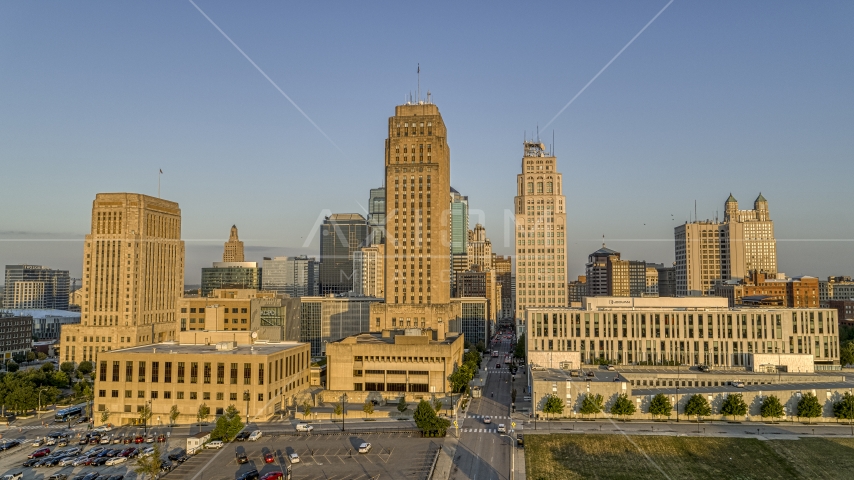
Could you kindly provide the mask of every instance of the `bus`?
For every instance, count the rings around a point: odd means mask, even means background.
[[[85,409],[87,404],[83,403],[78,405],[73,406],[57,411],[55,415],[55,422],[67,422],[74,418],[82,415]]]

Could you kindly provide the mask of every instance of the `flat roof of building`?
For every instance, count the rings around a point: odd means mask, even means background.
[[[18,316],[31,316],[35,318],[42,318],[48,316],[75,318],[79,318],[82,314],[80,312],[76,312],[64,310],[52,309],[0,309],[3,312],[10,312]]]
[[[216,343],[208,344],[181,344],[169,342],[120,349],[104,353],[141,354],[163,353],[186,354],[214,354],[218,355],[251,354],[267,355],[276,353],[305,345],[305,343],[295,342],[257,342],[253,344],[239,344],[231,348],[223,350],[219,350]]]
[[[423,335],[407,335],[401,331],[399,332],[393,332],[390,336],[385,336],[381,333],[363,333],[345,338],[334,343],[352,344],[354,342],[347,340],[355,338],[355,344],[361,345],[368,344],[380,344],[395,345],[395,336],[413,337],[419,337]],[[460,338],[460,334],[455,332],[450,332],[446,334],[445,339],[441,341],[433,340],[431,336],[427,344],[432,345],[448,345]]]
[[[584,369],[581,375],[574,377],[571,376],[571,370],[558,369],[554,368],[550,369],[542,369],[532,370],[532,374],[535,381],[551,381],[555,382],[560,381],[583,382],[591,381],[592,382],[604,382],[627,381],[625,378],[620,376],[619,372],[613,371]],[[592,371],[595,375],[591,377],[587,376],[588,371]]]
[[[854,382],[845,381],[847,382],[821,382],[799,383],[784,383],[749,385],[742,387],[735,387],[731,385],[690,387],[653,387],[639,388],[636,386],[632,388],[632,395],[637,396],[663,394],[677,394],[682,395],[703,394],[728,393],[743,391],[760,392],[768,392],[794,390],[810,391],[820,389],[849,389],[854,388]]]

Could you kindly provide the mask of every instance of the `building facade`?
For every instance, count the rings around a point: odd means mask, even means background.
[[[738,203],[731,194],[725,203],[725,215],[723,223],[709,220],[686,223],[675,228],[676,272],[676,295],[681,296],[714,295],[715,284],[727,280],[744,278],[752,271],[758,271],[773,275],[777,273],[776,243],[773,222],[770,218],[767,200],[760,194],[755,201],[753,210],[738,210]]]
[[[515,214],[515,236],[517,269],[516,318],[523,318],[526,308],[538,306],[563,306],[567,300],[566,244],[566,221],[565,198],[562,192],[562,176],[557,170],[557,158],[546,152],[544,144],[525,141],[521,172],[517,177],[517,194],[514,200]]]
[[[258,267],[257,262],[214,262],[212,267],[202,268],[201,281],[201,296],[209,296],[215,289],[248,289],[259,290],[263,282],[262,273],[262,269]]]
[[[838,313],[838,320],[841,324],[854,325],[854,298],[843,300],[842,299],[836,300],[831,300],[829,303],[829,308],[835,309]]]
[[[3,308],[12,309],[45,309],[68,310],[69,306],[70,276],[68,270],[55,270],[44,266],[34,265],[5,265],[5,290],[3,296]]]
[[[31,335],[39,341],[55,340],[60,338],[61,330],[62,326],[68,324],[79,324],[81,320],[81,313],[66,310],[28,309],[21,309],[17,310],[7,310],[7,313],[19,316],[31,317],[33,326]]]
[[[385,298],[384,266],[383,263],[385,255],[385,245],[380,244],[368,247],[364,247],[354,252],[354,270],[353,274],[354,282],[354,287],[353,291],[355,295],[381,298]]]
[[[819,282],[817,278],[808,276],[801,276],[789,278],[769,278],[765,273],[753,271],[749,276],[739,280],[729,280],[716,284],[715,289],[716,296],[727,297],[730,306],[753,304],[775,305],[792,308],[816,308],[820,307]]]
[[[315,258],[303,255],[294,257],[264,257],[262,264],[262,290],[275,292],[293,297],[315,296],[319,294],[318,281],[316,274],[317,264]]]
[[[244,253],[244,243],[238,239],[238,228],[234,225],[231,227],[229,239],[224,245],[223,262],[245,262]]]
[[[20,315],[9,312],[0,311],[0,356],[5,362],[11,359],[17,354],[25,354],[31,350],[33,343],[33,318],[28,315]]]
[[[830,365],[839,363],[839,341],[836,309],[766,307],[729,308],[726,298],[708,297],[700,299],[663,297],[651,298],[587,297],[582,308],[528,308],[527,347],[529,362],[544,365],[579,353],[584,364],[603,361],[619,364],[675,364],[725,366],[744,366],[749,354],[770,353],[812,354],[817,365]]]
[[[302,297],[300,307],[300,341],[309,344],[312,357],[324,356],[326,349],[326,345],[346,337],[364,332],[377,331],[380,327],[378,320],[375,324],[371,324],[371,305],[382,303],[383,298],[335,296],[322,296],[318,297]]]
[[[367,222],[361,214],[333,214],[326,218],[321,226],[320,255],[320,294],[339,294],[353,291],[353,254],[360,248],[366,246],[370,241]]]
[[[215,289],[208,297],[194,296],[184,296],[177,301],[178,332],[217,331],[248,332],[255,333],[257,339],[271,341],[299,341],[299,299],[280,296],[277,292],[236,289]]]
[[[95,413],[109,411],[111,423],[122,425],[135,425],[139,423],[141,409],[148,405],[152,412],[150,424],[168,424],[171,407],[176,406],[180,414],[176,423],[188,424],[198,420],[196,415],[201,404],[207,404],[212,418],[221,415],[231,404],[239,410],[243,418],[249,417],[249,421],[266,421],[285,407],[295,405],[309,385],[309,350],[307,345],[295,342],[239,344],[235,342],[222,342],[215,344],[182,344],[170,342],[110,351],[100,355],[96,367],[94,393]]]
[[[487,309],[485,318],[495,323],[499,318],[499,313],[501,309],[502,294],[501,287],[498,283],[496,272],[492,270],[484,270],[478,265],[473,265],[469,271],[461,272],[456,275],[456,287],[455,289],[457,298],[475,297],[487,299]]]
[[[497,283],[501,289],[501,305],[498,317],[501,319],[513,319],[515,314],[515,309],[513,303],[515,299],[515,278],[512,272],[512,260],[511,256],[497,255],[493,253],[493,269],[496,274],[496,279]]]
[[[181,213],[177,203],[145,195],[126,193],[98,193],[92,208],[91,231],[84,239],[81,320],[81,324],[62,326],[62,361],[80,362],[85,360],[95,361],[99,352],[171,340],[176,330],[175,304],[183,292],[184,272],[184,243],[181,239]]]
[[[368,220],[370,240],[369,244],[373,246],[384,244],[386,236],[385,230],[386,226],[386,191],[384,187],[379,188],[370,189],[368,216]]]
[[[584,297],[588,296],[588,285],[586,276],[578,276],[577,279],[568,283],[568,300],[569,304],[582,302]]]

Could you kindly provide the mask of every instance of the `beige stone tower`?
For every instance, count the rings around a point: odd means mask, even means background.
[[[124,193],[98,193],[93,204],[90,234],[86,235],[84,243],[81,324],[63,326],[61,336],[61,361],[80,362],[86,360],[96,362],[98,352],[174,339],[176,302],[183,292],[184,270],[184,243],[181,239],[181,213],[177,203],[140,194]]]
[[[525,142],[522,164],[522,173],[517,176],[517,194],[515,201],[516,256],[517,262],[516,318],[525,319],[525,307],[538,307],[565,306],[567,301],[566,246],[565,240],[566,222],[565,197],[562,193],[562,175],[556,171],[556,157],[546,152],[543,143]]]
[[[387,261],[385,266],[386,304],[448,304],[450,295],[449,195],[450,189],[450,152],[446,140],[446,129],[436,104],[421,103],[396,106],[394,117],[389,118],[388,138],[386,142],[385,175],[386,196]]]
[[[238,228],[234,225],[231,228],[229,239],[224,245],[223,262],[244,262],[244,243],[238,239]]]

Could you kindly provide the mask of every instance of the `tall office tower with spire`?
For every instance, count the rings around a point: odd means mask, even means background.
[[[103,193],[96,196],[93,205],[90,234],[85,236],[83,258],[83,295],[80,324],[63,325],[61,336],[63,362],[97,361],[98,352],[172,340],[176,329],[176,303],[183,291],[185,248],[181,236],[181,213],[177,203],[145,195],[128,193]]]
[[[709,220],[689,222],[674,228],[676,261],[676,296],[691,296],[714,295],[715,285],[727,280],[746,278],[754,271],[771,275],[777,274],[776,243],[773,222],[770,218],[767,201],[760,192],[752,210],[739,210],[737,200],[730,194],[725,203],[725,214],[723,222]]]
[[[517,275],[516,280],[516,317],[524,320],[526,307],[564,306],[567,302],[566,243],[566,220],[565,197],[562,193],[562,175],[556,171],[556,157],[546,152],[544,144],[536,142],[525,142],[521,174],[517,175],[517,194],[514,201],[515,219]]]
[[[238,228],[234,225],[231,228],[229,239],[224,245],[223,262],[244,262],[244,243],[238,239]]]

